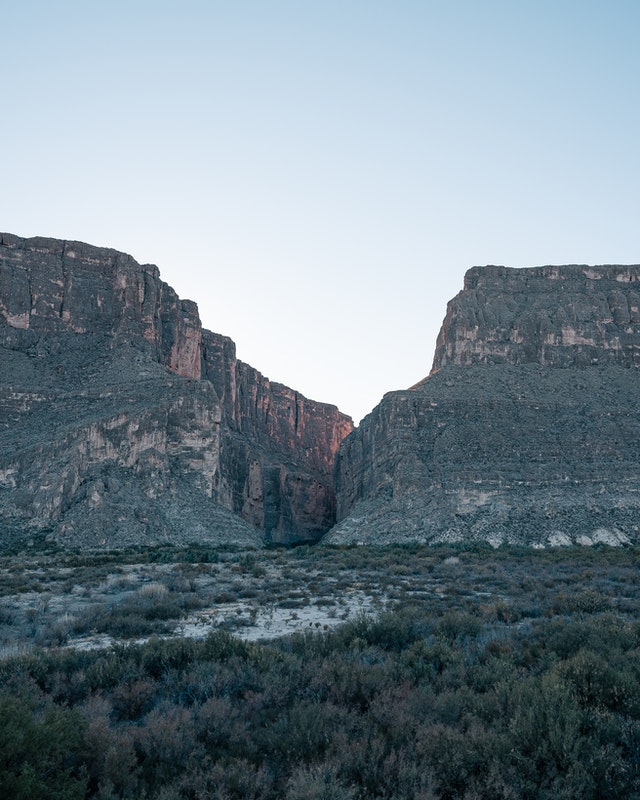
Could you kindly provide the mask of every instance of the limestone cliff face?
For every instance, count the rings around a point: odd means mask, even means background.
[[[640,267],[582,267],[570,266],[512,270],[500,267],[474,268],[467,273],[464,290],[450,303],[438,341],[432,375],[410,390],[390,393],[341,446],[336,467],[339,524],[325,537],[328,542],[466,541],[477,540],[535,545],[640,541],[640,417],[638,413],[640,329],[639,294]]]
[[[554,367],[576,367],[612,364],[627,366],[640,366],[640,266],[548,266],[528,269],[510,269],[503,267],[472,268],[465,276],[464,289],[449,303],[446,316],[437,341],[433,370],[448,365],[536,363]]]
[[[19,540],[39,532],[75,546],[115,546],[166,541],[225,541],[254,546],[268,540],[314,539],[331,526],[336,515],[332,481],[333,456],[341,438],[351,430],[351,421],[333,407],[311,402],[286,387],[274,384],[237,359],[232,341],[202,329],[195,302],[180,300],[152,265],[140,266],[126,254],[78,243],[0,234],[0,515],[8,538]]]
[[[152,265],[139,266],[130,256],[114,250],[94,247],[83,243],[41,238],[23,239],[6,233],[0,235],[2,270],[0,274],[0,314],[9,328],[45,333],[109,334],[144,339],[149,345],[148,352],[171,370],[184,377],[199,378],[201,374],[201,327],[196,303],[180,300],[172,288],[159,279],[159,269]]]

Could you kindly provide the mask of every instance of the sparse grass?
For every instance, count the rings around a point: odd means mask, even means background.
[[[182,550],[169,547],[101,554],[71,554],[51,551],[8,555],[0,559],[0,648],[32,644],[61,645],[96,632],[122,639],[168,633],[198,608],[215,609],[233,605],[235,617],[227,615],[219,624],[228,627],[250,618],[256,621],[256,609],[278,608],[296,610],[312,607],[327,614],[332,607],[335,622],[351,611],[349,598],[356,593],[368,598],[370,608],[417,608],[435,618],[447,612],[468,613],[484,622],[514,625],[537,619],[612,612],[630,619],[640,616],[639,549],[606,547],[541,550],[479,546],[415,546],[373,547],[269,549],[248,554],[231,548],[217,550],[192,546]]]

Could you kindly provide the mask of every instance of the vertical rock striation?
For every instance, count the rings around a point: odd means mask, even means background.
[[[412,389],[389,394],[341,446],[336,466],[338,524],[325,539],[329,542],[463,541],[478,540],[535,545],[640,541],[640,420],[636,402],[640,385],[640,266],[566,266],[513,269],[498,267],[473,268],[466,274],[464,288],[450,303],[438,339],[431,375]]]
[[[76,546],[116,546],[164,541],[225,541],[254,546],[265,540],[288,542],[318,538],[335,520],[335,499],[332,484],[333,458],[340,441],[352,428],[351,421],[334,407],[316,403],[266,378],[237,359],[232,341],[202,329],[195,302],[181,300],[152,265],[140,265],[124,253],[74,242],[0,234],[0,511],[6,538],[20,540],[37,532]]]

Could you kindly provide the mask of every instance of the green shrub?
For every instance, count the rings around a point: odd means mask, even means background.
[[[16,800],[71,800],[84,798],[87,782],[82,766],[81,745],[85,723],[79,711],[60,707],[40,697],[35,687],[24,684],[16,694],[5,690],[0,693],[0,797]]]

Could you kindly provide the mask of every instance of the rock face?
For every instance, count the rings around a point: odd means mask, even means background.
[[[298,540],[316,540],[335,523],[336,508],[333,474],[334,462],[340,443],[353,429],[352,420],[338,411],[337,407],[312,401],[286,386],[270,381],[249,365],[237,360],[234,344],[229,338],[203,331],[203,375],[214,387],[220,401],[222,418],[220,450],[220,478],[217,489],[218,501],[253,524],[265,529],[269,541],[283,543]]]
[[[431,375],[412,389],[390,393],[341,445],[336,468],[339,524],[325,537],[326,542],[477,541],[531,545],[640,541],[640,415],[637,409],[640,375],[640,266],[570,266],[515,269],[500,267],[472,268],[466,275],[464,289],[451,301],[439,336]]]
[[[568,368],[601,365],[640,366],[640,267],[636,266],[550,266],[526,269],[510,269],[503,267],[474,267],[467,272],[463,290],[450,302],[437,342],[433,366],[434,371],[448,365],[499,364],[539,364],[543,366]]]
[[[181,299],[160,277],[156,266],[138,264],[125,254],[80,243],[0,234],[0,515],[4,540],[19,542],[41,533],[67,545],[114,547],[161,542],[222,541],[255,546],[267,541],[316,540],[335,520],[335,497],[332,484],[333,459],[342,438],[352,430],[352,421],[334,407],[312,402],[289,388],[273,383],[237,359],[231,340],[202,329],[196,304]]]

